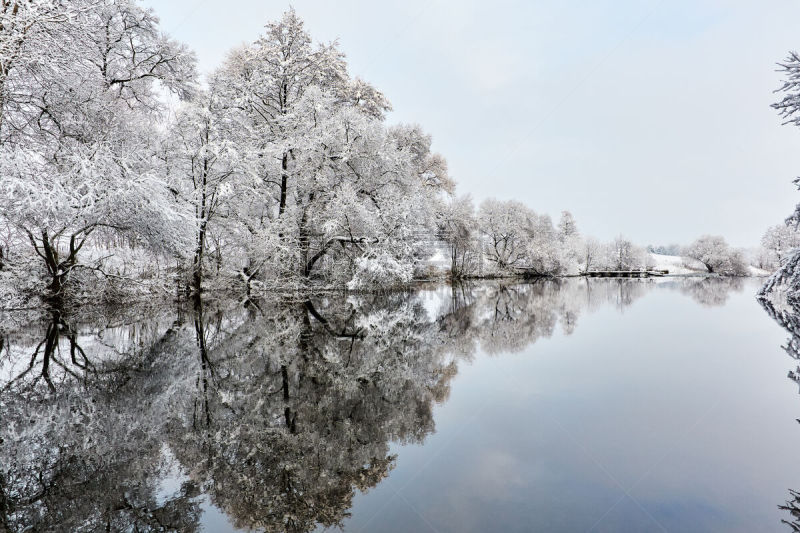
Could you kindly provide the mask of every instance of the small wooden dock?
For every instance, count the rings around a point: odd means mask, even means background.
[[[669,270],[592,270],[579,273],[583,276],[590,277],[615,278],[636,278],[659,277],[669,274]]]

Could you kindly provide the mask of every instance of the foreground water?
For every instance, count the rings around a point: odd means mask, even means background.
[[[754,301],[757,281],[694,279],[664,281],[596,279],[512,285],[432,286],[410,293],[210,303],[191,308],[133,308],[68,316],[2,315],[0,347],[0,531],[311,531],[315,530],[380,531],[792,531],[794,489],[800,489],[800,400],[796,384],[785,376],[797,365],[782,348],[789,334]]]

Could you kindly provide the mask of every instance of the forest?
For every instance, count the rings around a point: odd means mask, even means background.
[[[432,138],[417,124],[389,124],[390,100],[377,88],[350,73],[339,44],[314,42],[293,8],[267,25],[258,40],[230,51],[224,63],[205,79],[198,74],[194,53],[162,32],[156,14],[131,0],[39,0],[2,3],[0,68],[0,292],[6,308],[32,307],[44,303],[118,302],[161,295],[188,295],[216,289],[245,293],[268,290],[397,288],[419,279],[560,276],[595,270],[636,270],[656,267],[649,251],[621,236],[606,244],[581,234],[572,213],[564,210],[557,221],[518,202],[488,199],[475,206],[469,195],[457,195],[444,157],[432,150]],[[680,253],[701,262],[704,272],[725,275],[747,275],[748,263],[774,271],[797,231],[775,230],[759,251],[748,255],[732,248],[721,237],[703,236]]]

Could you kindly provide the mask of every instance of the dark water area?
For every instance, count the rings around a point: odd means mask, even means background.
[[[800,514],[793,490],[800,490],[800,398],[797,383],[786,374],[796,369],[800,343],[800,316],[763,308],[753,297],[760,280],[676,279],[655,280],[576,279],[518,284],[485,283],[456,287],[427,286],[411,292],[374,295],[326,295],[305,300],[280,297],[252,301],[208,302],[195,307],[151,306],[70,314],[7,313],[0,318],[0,531],[454,531],[798,531]]]

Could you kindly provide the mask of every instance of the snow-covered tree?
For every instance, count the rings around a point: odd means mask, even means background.
[[[523,266],[526,260],[528,242],[525,233],[525,229],[529,221],[534,215],[527,207],[520,203],[512,201],[504,202],[493,199],[487,199],[481,203],[479,210],[479,229],[486,243],[486,257],[497,269],[502,270]]]
[[[761,242],[760,268],[774,270],[778,269],[796,248],[800,247],[800,233],[796,228],[783,224],[778,224],[767,229],[762,237]]]
[[[219,248],[224,226],[229,226],[235,222],[236,205],[248,191],[246,182],[252,162],[242,150],[247,144],[240,142],[247,125],[238,110],[230,107],[215,93],[213,87],[210,91],[202,93],[179,110],[175,121],[166,132],[162,152],[169,183],[182,202],[187,203],[193,214],[194,226],[194,244],[192,252],[192,277],[194,291],[201,292],[205,256],[209,238],[216,235],[218,263],[222,261],[222,254]],[[218,219],[224,220],[225,224],[217,224]]]
[[[185,95],[193,90],[194,70],[193,55],[159,31],[157,17],[129,0],[77,0],[73,2],[3,2],[3,22],[22,27],[19,37],[3,43],[0,96],[0,212],[27,238],[48,271],[50,296],[59,297],[72,270],[80,265],[77,255],[94,233],[122,233],[137,241],[164,250],[180,247],[182,222],[175,209],[175,201],[154,167],[152,142],[154,123],[161,108],[159,86]]]
[[[748,271],[746,263],[741,252],[730,247],[722,236],[716,236],[706,235],[699,238],[684,249],[683,255],[701,262],[709,272],[723,275],[738,276],[748,275]]]
[[[784,120],[784,124],[791,124],[795,126],[800,126],[800,55],[793,50],[783,62],[779,63],[780,69],[784,76],[784,81],[778,91],[784,93],[783,99],[771,105]],[[770,277],[759,292],[759,296],[766,296],[773,291],[779,289],[787,290],[790,300],[796,300],[800,289],[800,247],[782,258],[783,262],[779,269]],[[800,226],[800,202],[793,213],[785,220],[786,225],[795,230]],[[795,178],[794,182],[800,189],[800,178]]]
[[[584,244],[573,216],[569,211],[562,211],[560,220],[557,226],[558,238],[564,271],[574,274],[578,272],[582,254],[585,250]]]
[[[426,237],[435,235],[440,196],[453,188],[440,157],[430,151],[431,139],[417,127],[401,126],[387,128],[380,119],[373,118],[354,108],[336,106],[331,95],[315,89],[308,91],[287,117],[291,124],[294,142],[292,200],[283,216],[291,225],[287,237],[295,240],[302,275],[346,280],[355,274],[353,285],[360,285],[374,274],[401,282],[409,281],[414,263],[425,251]]]
[[[571,238],[579,235],[577,225],[572,214],[568,211],[562,211],[557,228],[558,230],[559,239],[563,242]]]
[[[435,235],[438,206],[442,194],[453,190],[443,158],[431,151],[431,138],[415,126],[386,126],[382,115],[390,106],[381,93],[362,80],[350,78],[343,55],[336,44],[315,45],[292,9],[277,22],[269,24],[264,37],[232,54],[214,78],[220,95],[247,114],[250,134],[248,150],[259,162],[253,171],[259,178],[261,192],[256,194],[263,207],[250,206],[250,231],[262,235],[261,255],[282,256],[283,276],[314,277],[359,286],[382,280],[386,283],[407,282],[423,252],[422,241]]]
[[[216,80],[221,92],[228,91],[230,99],[249,115],[253,125],[253,143],[264,155],[262,174],[263,184],[274,192],[276,215],[281,216],[291,201],[291,192],[295,151],[287,125],[291,128],[291,122],[284,118],[301,99],[309,88],[316,87],[331,94],[336,105],[354,107],[371,117],[380,118],[391,106],[381,93],[362,80],[349,78],[344,56],[336,43],[315,45],[294,9],[289,9],[279,21],[267,24],[265,34],[254,43],[233,52],[217,74]]]
[[[578,250],[578,260],[584,272],[586,272],[597,268],[601,266],[603,259],[603,245],[596,239],[592,237],[586,237],[581,243],[581,245]]]
[[[557,233],[549,216],[537,214],[521,203],[514,201],[500,201],[493,199],[487,199],[480,206],[478,216],[478,227],[483,240],[483,247],[486,258],[495,269],[500,272],[524,271],[531,274],[550,275],[559,273],[563,266]]]
[[[313,86],[340,89],[346,85],[346,65],[342,54],[335,44],[314,46],[310,36],[293,9],[283,14],[282,20],[267,24],[265,34],[254,43],[233,52],[217,74],[217,83],[221,92],[228,91],[230,100],[237,103],[249,115],[253,125],[253,145],[265,155],[262,176],[265,185],[274,191],[276,215],[282,215],[289,201],[292,147],[282,126],[287,122],[283,118],[300,99],[308,88]]]
[[[440,231],[441,237],[448,245],[450,249],[450,275],[454,280],[476,274],[479,268],[482,259],[477,232],[477,223],[475,209],[470,196],[463,196],[454,199],[445,205],[441,213]]]
[[[593,269],[601,269],[617,271],[643,270],[651,266],[652,260],[646,249],[637,245],[622,235],[618,235],[612,242],[602,244],[592,239],[588,239],[581,249],[581,263],[586,266],[586,270]]]

